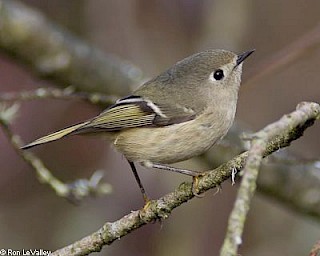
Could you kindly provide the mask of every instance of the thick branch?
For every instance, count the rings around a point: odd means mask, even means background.
[[[28,64],[37,75],[54,81],[58,85],[64,87],[72,85],[78,90],[90,92],[98,92],[115,95],[126,95],[133,87],[141,82],[142,76],[142,72],[138,68],[127,62],[121,61],[114,56],[105,54],[97,49],[90,46],[53,23],[39,12],[27,7],[21,3],[11,0],[0,0],[0,48],[17,58]]]
[[[136,229],[146,224],[154,221],[160,218],[167,218],[170,214],[172,210],[184,203],[193,198],[192,187],[192,183],[183,183],[174,191],[157,200],[151,201],[148,207],[138,211],[134,211],[115,222],[111,223],[106,223],[101,229],[71,245],[70,245],[51,254],[58,256],[68,255],[86,255],[92,252],[100,251],[104,245],[108,245]],[[297,125],[293,123],[289,130],[287,130],[268,141],[264,156],[267,156],[283,147],[287,146],[294,140],[302,136],[304,130],[311,125],[319,117],[320,111],[320,105],[313,103],[305,103],[307,118]],[[206,172],[199,180],[198,187],[199,194],[220,185],[225,180],[230,178],[234,169],[241,170],[249,153],[245,152],[219,167],[214,170]]]

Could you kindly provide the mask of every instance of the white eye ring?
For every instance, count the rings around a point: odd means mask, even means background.
[[[213,82],[219,81],[224,79],[223,78],[225,77],[224,71],[222,69],[218,69],[214,71],[210,74],[209,79],[210,80]]]

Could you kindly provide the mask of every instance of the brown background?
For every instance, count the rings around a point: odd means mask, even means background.
[[[211,48],[222,48],[240,52],[254,48],[256,52],[246,63],[244,69],[244,81],[253,75],[257,65],[278,51],[287,47],[319,23],[320,1],[252,1],[167,0],[157,1],[140,0],[126,1],[122,0],[96,1],[73,0],[63,1],[24,0],[24,2],[41,10],[54,20],[103,50],[117,55],[141,67],[147,77],[151,77],[182,58],[200,50]],[[96,138],[76,137],[41,147],[34,150],[57,176],[66,181],[89,176],[95,169],[104,169],[106,178],[114,187],[114,193],[108,197],[88,199],[77,207],[58,197],[47,187],[40,184],[32,171],[13,151],[1,130],[0,132],[0,164],[1,168],[0,191],[0,248],[24,249],[39,248],[54,250],[70,243],[98,229],[104,222],[116,220],[127,213],[142,206],[141,196],[125,160],[102,141]],[[171,217],[162,224],[148,225],[103,249],[99,255],[217,255],[224,237],[227,220],[237,188],[226,182],[221,193],[208,192],[204,199],[196,199],[174,211]],[[293,110],[300,101],[319,101],[320,94],[319,85],[320,48],[315,47],[303,55],[295,62],[271,73],[247,87],[242,86],[236,119],[256,130],[277,119],[285,113]],[[295,214],[279,204],[258,195],[256,195],[245,230],[244,243],[241,249],[241,255],[306,255],[315,241],[319,239],[320,227],[318,222]],[[49,100],[23,103],[22,110],[14,124],[13,129],[27,141],[52,131],[93,116],[100,110],[82,102]],[[0,92],[36,88],[50,84],[31,75],[27,68],[0,52]],[[141,177],[149,194],[154,198],[169,192],[187,177],[140,168]],[[293,144],[289,150],[305,159],[319,158],[319,123],[309,130],[303,138]]]

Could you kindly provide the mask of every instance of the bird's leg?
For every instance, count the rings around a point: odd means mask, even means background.
[[[158,164],[152,163],[148,163],[144,165],[144,166],[167,171],[179,173],[190,176],[195,177],[196,177],[202,174],[201,173],[196,171],[186,169],[182,169],[170,166]]]
[[[143,197],[144,203],[145,201],[145,206],[147,206],[149,204],[150,200],[146,194],[145,190],[143,186],[139,176],[138,174],[135,166],[134,163],[128,160],[130,166],[135,178],[137,182]]]
[[[159,169],[167,171],[174,172],[190,176],[193,178],[192,188],[192,192],[195,196],[200,197],[201,197],[197,191],[198,191],[198,189],[199,177],[203,175],[201,174],[203,173],[195,171],[186,169],[182,169],[170,166],[159,164],[149,162],[141,163],[146,167],[152,168]]]

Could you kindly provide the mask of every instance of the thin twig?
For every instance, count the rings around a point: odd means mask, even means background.
[[[93,104],[102,105],[106,106],[112,104],[119,98],[115,96],[105,95],[100,93],[96,93],[76,92],[73,87],[68,87],[64,89],[52,88],[39,88],[35,90],[31,90],[15,92],[4,92],[0,94],[0,101],[26,101],[44,99],[55,99],[68,100],[72,99],[72,100],[76,99],[85,100]]]
[[[251,75],[248,75],[249,79],[245,81],[245,86],[242,87],[247,90],[251,85],[255,86],[260,83],[258,81],[267,76],[275,72],[279,72],[283,67],[288,67],[292,63],[300,58],[307,52],[312,50],[320,45],[320,22],[312,29],[308,31],[302,36],[297,39],[283,49],[275,53],[271,54],[269,58],[255,66],[251,71]]]
[[[12,133],[12,131],[9,126],[9,122],[14,118],[14,113],[8,114],[5,113],[10,111],[13,107],[9,107],[0,110],[0,125],[5,133],[15,151],[34,169],[40,182],[48,185],[54,190],[57,195],[65,198],[73,202],[77,202],[91,195],[101,195],[110,194],[112,190],[110,184],[102,182],[102,175],[101,171],[95,172],[90,179],[80,179],[73,182],[69,184],[65,184],[55,177],[52,174],[45,166],[39,158],[34,154],[30,152],[21,150],[21,146],[24,145],[20,137]],[[15,109],[10,112],[16,111]]]
[[[260,131],[252,135],[251,147],[248,153],[248,157],[246,163],[243,173],[244,173],[235,203],[229,219],[227,232],[220,255],[222,256],[237,255],[238,248],[242,241],[242,234],[247,214],[250,208],[250,204],[256,189],[256,182],[262,159],[267,151],[268,143],[271,139],[284,133],[292,130],[292,127],[296,127],[309,121],[312,115],[315,119],[319,117],[319,105],[315,103],[300,103],[297,107],[296,111],[286,115],[276,122],[269,125]],[[314,117],[315,112],[316,110],[318,112]]]
[[[168,217],[173,209],[193,198],[192,187],[192,183],[186,182],[181,184],[175,191],[164,196],[157,200],[152,200],[148,206],[140,210],[132,212],[120,219],[114,222],[106,222],[102,228],[90,235],[66,247],[52,253],[53,256],[63,256],[68,255],[73,256],[87,255],[91,253],[100,251],[104,245],[108,245],[122,237],[146,224],[159,219],[164,219]],[[293,122],[289,129],[284,131],[284,133],[277,133],[277,136],[268,141],[264,155],[264,157],[278,150],[283,147],[289,146],[292,141],[302,136],[303,132],[307,127],[311,126],[316,119],[320,116],[320,106],[315,103],[304,103],[303,109],[305,110],[306,116],[300,123]],[[197,190],[199,194],[218,186],[224,181],[230,178],[234,169],[241,170],[249,154],[245,152],[219,167],[214,170],[206,172],[199,180]]]

